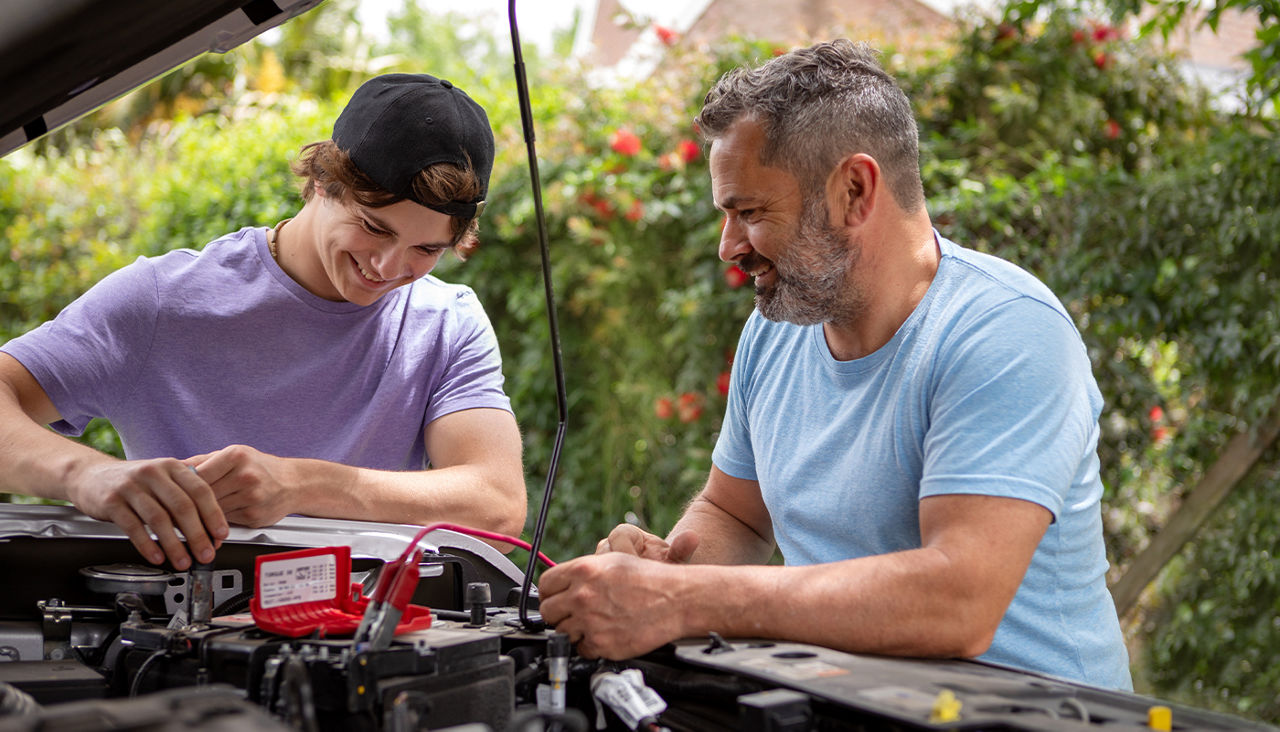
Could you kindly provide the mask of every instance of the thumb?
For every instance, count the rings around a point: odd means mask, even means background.
[[[685,530],[668,538],[667,561],[675,563],[687,563],[697,548],[700,541],[698,534],[691,530]]]

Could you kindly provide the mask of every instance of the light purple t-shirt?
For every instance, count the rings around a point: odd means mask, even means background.
[[[363,467],[396,470],[425,468],[424,426],[447,413],[474,408],[511,409],[503,384],[498,346],[490,323],[472,290],[428,276],[392,291],[370,306],[319,299],[290,278],[269,255],[264,227],[248,227],[211,242],[200,252],[184,249],[137,261],[106,277],[52,320],[0,348],[20,361],[37,379],[63,418],[51,426],[62,434],[79,435],[92,417],[105,417],[118,430],[128,458],[185,457],[243,443],[276,456],[317,458]]]

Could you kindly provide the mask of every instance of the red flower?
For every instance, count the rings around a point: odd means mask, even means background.
[[[781,46],[772,48],[772,56],[777,57],[783,55],[787,52],[787,49]]]
[[[1113,119],[1108,119],[1104,125],[1104,133],[1107,139],[1114,140],[1120,137],[1121,133],[1121,126]]]
[[[1103,69],[1109,64],[1109,56],[1104,52],[1099,51],[1093,58],[1094,65],[1099,69]]]
[[[679,142],[677,146],[677,151],[682,159],[687,163],[691,163],[697,159],[701,153],[699,146],[692,140],[685,139]]]
[[[1103,24],[1095,25],[1092,35],[1093,39],[1098,42],[1105,42],[1118,39],[1122,37],[1122,33],[1119,28]]]
[[[1008,40],[1014,38],[1016,35],[1016,29],[1012,24],[1002,23],[998,27],[996,36],[997,40]]]
[[[633,156],[638,154],[641,149],[641,140],[637,135],[627,128],[622,128],[615,131],[611,140],[610,146],[613,151],[626,156]]]
[[[643,216],[644,209],[641,201],[637,199],[633,202],[624,217],[629,221],[636,222]]]
[[[586,192],[580,198],[582,203],[594,209],[598,215],[607,220],[613,217],[614,213],[611,205],[607,199],[598,196],[592,192]]]
[[[677,402],[678,419],[685,424],[697,420],[702,414],[702,399],[700,395],[690,392],[685,392],[680,395]]]
[[[1162,426],[1158,426],[1152,429],[1151,434],[1153,441],[1159,443],[1167,441],[1169,437],[1168,429]]]
[[[749,277],[746,273],[735,264],[731,264],[724,271],[724,275],[726,282],[730,288],[737,289],[746,283]]]
[[[1072,32],[1072,40],[1073,44],[1078,44],[1082,43],[1085,39],[1085,31],[1078,29]]]
[[[671,46],[675,44],[679,38],[679,34],[672,29],[664,26],[655,24],[654,31],[661,43],[667,46]]]
[[[731,373],[728,371],[723,371],[718,376],[716,382],[717,389],[722,396],[727,396],[729,392],[730,381]]]
[[[674,416],[674,405],[671,399],[667,397],[659,397],[654,404],[654,413],[657,418],[665,420]]]
[[[1164,411],[1158,404],[1150,408],[1148,415],[1151,422],[1156,423],[1161,422],[1164,417]]]

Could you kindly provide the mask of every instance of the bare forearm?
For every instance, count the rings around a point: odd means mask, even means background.
[[[524,527],[526,501],[522,476],[475,465],[463,465],[420,471],[387,471],[353,467],[325,461],[296,459],[289,461],[296,472],[296,490],[299,508],[296,512],[314,516],[416,524],[447,522],[517,536]]]
[[[85,466],[93,463],[114,461],[112,457],[50,431],[32,420],[12,399],[0,398],[0,491],[60,500],[72,500],[68,487]]]
[[[691,557],[690,562],[700,564],[761,564],[768,561],[774,549],[772,541],[719,507],[703,495],[695,497],[668,536],[668,541],[684,531],[692,531],[699,536],[698,547]]]
[[[815,644],[847,651],[923,657],[972,657],[986,650],[1002,613],[992,611],[990,603],[940,551],[921,549],[830,564],[805,567],[683,567],[686,586],[681,593],[686,636],[702,636],[713,630],[727,637],[763,637]]]
[[[1042,506],[1017,499],[959,494],[929,497],[920,502],[922,548],[810,566],[723,566],[660,561],[616,551],[574,559],[545,572],[541,583],[543,615],[583,649],[584,655],[620,659],[643,653],[672,640],[716,632],[726,637],[757,637],[810,643],[848,651],[915,656],[970,657],[986,651],[1053,516]],[[764,543],[764,507],[740,499],[737,512],[744,527],[756,526],[757,546]],[[749,497],[714,474],[708,488],[725,488],[718,495]],[[700,507],[691,507],[682,526],[706,529]]]

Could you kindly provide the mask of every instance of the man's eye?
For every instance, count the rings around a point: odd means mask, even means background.
[[[440,254],[444,251],[445,247],[437,246],[427,246],[423,245],[416,247],[420,252],[428,256],[435,256]]]
[[[366,220],[362,219],[360,221],[363,228],[371,234],[379,236],[383,236],[387,234],[387,232],[375,226]]]

